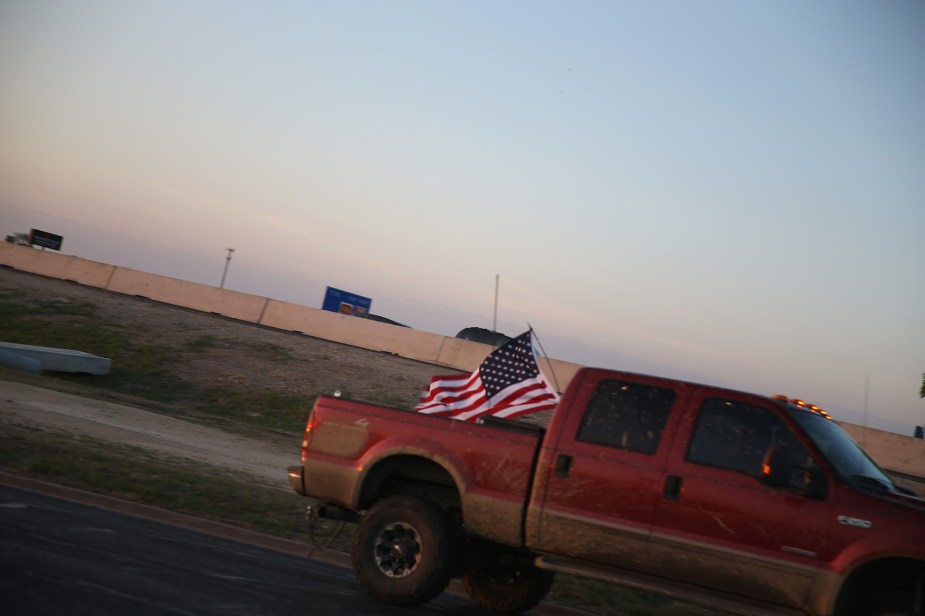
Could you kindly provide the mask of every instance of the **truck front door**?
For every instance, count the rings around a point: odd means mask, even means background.
[[[666,577],[792,607],[801,607],[817,571],[826,555],[826,528],[832,518],[832,507],[825,497],[825,487],[818,485],[811,490],[775,488],[762,481],[763,466],[770,446],[786,447],[803,468],[812,470],[818,482],[825,478],[794,432],[772,409],[732,397],[704,397],[698,404],[695,400],[678,433],[690,438],[680,438],[668,465],[666,481],[675,487],[661,499],[653,528],[651,554],[653,571]]]

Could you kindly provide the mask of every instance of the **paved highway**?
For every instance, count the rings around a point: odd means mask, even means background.
[[[0,484],[0,605],[5,615],[181,615],[266,616],[383,614],[399,616],[441,614],[472,616],[485,613],[463,596],[446,593],[430,604],[409,610],[377,604],[360,590],[349,569],[311,559],[118,512]]]

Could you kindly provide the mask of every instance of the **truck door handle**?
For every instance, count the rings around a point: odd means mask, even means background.
[[[683,479],[678,476],[674,476],[668,475],[665,481],[663,494],[665,499],[679,501],[683,483]]]
[[[555,464],[555,477],[568,478],[572,461],[572,457],[564,454],[559,454]]]

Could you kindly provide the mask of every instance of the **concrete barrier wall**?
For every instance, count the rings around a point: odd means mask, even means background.
[[[375,321],[363,319],[239,292],[95,262],[71,256],[5,243],[0,245],[0,265],[55,278],[70,280],[90,286],[220,315],[284,330],[301,332],[316,337],[436,364],[463,371],[473,371],[493,348],[488,345]],[[581,366],[557,360],[551,360],[542,367],[555,369],[555,380],[562,390]]]
[[[137,295],[158,301],[205,312],[212,312],[237,319],[258,323],[269,300],[262,297],[157,275],[124,268],[116,267],[108,285],[104,287],[108,290],[129,295]]]
[[[106,288],[110,278],[116,268],[114,266],[77,258],[63,256],[58,253],[20,246],[5,242],[0,242],[0,264],[24,271],[64,280],[71,280],[89,286],[101,288]]]
[[[0,242],[0,264],[23,271],[65,280],[124,294],[142,296],[153,300],[260,324],[283,330],[296,331],[320,338],[427,362],[462,371],[473,371],[493,348],[487,345],[398,326],[344,315],[238,292],[100,263],[47,251]],[[882,467],[925,478],[925,440],[848,424],[841,424]],[[554,359],[543,359],[542,364],[545,374],[563,390],[582,366]]]
[[[364,319],[275,300],[270,300],[260,323],[272,327],[280,329],[301,332],[322,338],[356,346],[392,353],[402,356],[436,363],[443,336],[436,335],[386,323]]]

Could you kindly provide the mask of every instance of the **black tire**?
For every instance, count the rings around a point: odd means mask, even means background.
[[[440,595],[448,585],[455,562],[456,544],[449,517],[434,505],[415,498],[393,496],[384,499],[375,504],[358,523],[353,542],[352,562],[357,579],[366,592],[380,602],[406,606],[424,603]]]
[[[516,613],[528,610],[544,599],[553,584],[554,576],[552,572],[535,567],[529,559],[511,553],[502,555],[491,563],[484,562],[470,569],[462,578],[462,584],[469,597],[482,607],[499,612]]]

